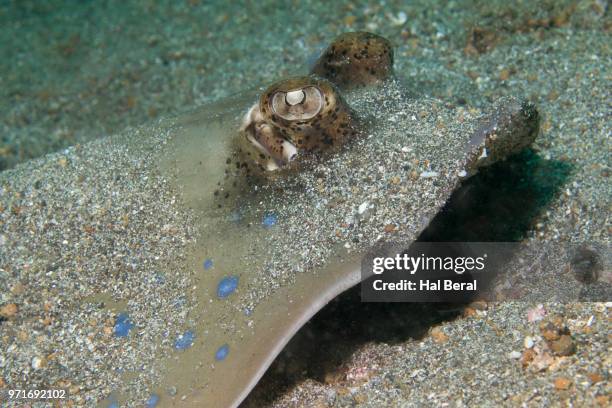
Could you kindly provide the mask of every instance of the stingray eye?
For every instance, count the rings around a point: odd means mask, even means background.
[[[285,120],[305,120],[310,119],[317,115],[323,107],[324,97],[321,91],[314,86],[307,87],[286,92],[280,91],[273,95],[271,102],[271,107],[273,112]]]

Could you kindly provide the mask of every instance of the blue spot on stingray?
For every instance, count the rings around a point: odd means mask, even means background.
[[[240,222],[242,218],[242,213],[241,215],[240,211],[236,210],[231,213],[230,214],[228,217],[229,221],[234,223],[238,223]]]
[[[249,308],[245,308],[244,310],[244,314],[247,316],[251,316],[253,312],[253,310]]]
[[[234,292],[238,286],[239,278],[235,276],[229,276],[225,277],[219,282],[217,290],[217,296],[220,298],[224,298],[228,296]]]
[[[226,344],[225,344],[219,348],[216,352],[215,354],[215,358],[217,361],[221,361],[225,359],[229,353],[229,346]]]
[[[178,336],[177,340],[175,342],[175,348],[178,350],[184,350],[192,346],[193,342],[195,336],[193,332],[189,330],[186,330],[182,335]]]
[[[124,337],[128,336],[129,332],[134,326],[130,319],[127,313],[120,313],[117,317],[115,323],[114,330],[115,336],[120,337]]]
[[[156,394],[152,394],[149,398],[145,403],[145,407],[148,408],[154,408],[158,403],[160,399],[160,397]]]
[[[117,400],[116,396],[112,395],[108,397],[109,401],[107,408],[120,408],[119,402]]]
[[[183,307],[187,304],[187,301],[183,296],[179,297],[173,302],[173,306],[179,309]]]
[[[165,283],[166,279],[164,274],[162,273],[157,273],[155,277],[155,280],[157,284],[162,285]]]
[[[262,223],[265,228],[269,228],[273,226],[277,223],[278,217],[273,213],[268,213],[264,215]]]
[[[204,259],[203,266],[205,270],[206,270],[210,269],[213,265],[213,263],[212,259],[206,259],[205,261]]]

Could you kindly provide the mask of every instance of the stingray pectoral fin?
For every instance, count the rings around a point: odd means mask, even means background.
[[[261,378],[277,356],[297,331],[321,309],[342,292],[360,282],[360,258],[353,256],[341,256],[321,270],[316,279],[308,275],[299,276],[292,286],[279,289],[275,296],[258,305],[258,313],[266,316],[249,332],[248,337],[232,342],[233,358],[217,364],[207,372],[210,377],[201,377],[201,385],[207,385],[194,389],[188,396],[188,402],[184,406],[197,407],[207,406],[222,407],[236,407],[245,399]]]
[[[249,113],[251,107],[261,90],[256,88],[249,89],[233,94],[222,99],[207,103],[192,111],[179,116],[177,121],[178,125],[186,127],[202,128],[204,124],[213,123],[221,123],[235,127],[240,125],[240,118]]]
[[[467,148],[471,156],[467,169],[472,172],[481,167],[487,166],[519,152],[533,143],[539,132],[539,114],[534,104],[525,100],[509,97],[503,99],[496,103],[491,113],[485,116],[471,138]]]
[[[158,164],[163,172],[168,174],[177,184],[190,209],[205,213],[210,217],[228,217],[226,209],[236,200],[239,191],[244,191],[247,180],[244,176],[246,172],[244,165],[252,162],[238,153],[238,146],[247,146],[253,154],[259,154],[257,148],[251,143],[237,143],[240,137],[246,137],[243,129],[241,133],[241,125],[246,114],[250,113],[250,109],[260,90],[251,89],[221,100],[206,104],[194,111],[177,118],[175,134],[162,153],[163,160]],[[273,170],[276,165],[271,157],[267,156],[266,164]],[[251,166],[250,171],[254,170]]]

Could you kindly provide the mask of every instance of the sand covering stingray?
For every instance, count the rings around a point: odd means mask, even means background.
[[[106,153],[125,152],[112,166],[125,170],[130,165],[138,166],[133,174],[126,173],[126,179],[150,180],[126,189],[124,180],[114,177],[115,188],[90,188],[90,195],[71,203],[66,216],[94,208],[107,208],[111,212],[138,196],[147,228],[126,231],[127,237],[150,250],[157,250],[174,231],[166,222],[190,221],[196,240],[176,253],[162,252],[154,259],[175,272],[166,276],[170,283],[186,280],[188,285],[186,296],[193,303],[186,321],[191,330],[172,347],[155,348],[161,391],[175,386],[179,393],[175,398],[162,394],[162,405],[226,407],[239,405],[294,333],[315,313],[338,294],[360,281],[360,257],[378,241],[390,239],[411,243],[425,227],[463,179],[474,173],[479,166],[490,164],[529,145],[537,135],[538,115],[532,105],[506,99],[487,115],[466,107],[455,107],[436,100],[412,97],[392,79],[373,88],[344,89],[342,96],[359,119],[360,135],[336,151],[299,169],[269,177],[252,178],[228,171],[227,162],[232,155],[241,119],[258,95],[250,94],[215,103],[170,124],[125,134],[70,154],[71,165],[63,171],[72,181],[86,179],[88,160],[102,160]],[[95,263],[79,255],[79,246],[64,249],[73,270],[78,270],[94,285],[99,278],[113,279],[113,262]],[[28,190],[33,173],[43,184],[59,191],[64,188],[54,172],[46,174],[43,162],[40,169],[26,174],[6,173],[4,183],[14,191]],[[165,185],[168,179],[171,191],[180,193],[178,199],[169,200],[166,187],[162,188],[163,196],[139,193],[151,183]],[[147,251],[133,252],[129,261],[135,270],[146,269]],[[156,206],[160,206],[160,218],[169,206],[177,217],[154,224]],[[110,281],[106,283],[113,299],[130,292]],[[39,248],[25,250],[28,257],[45,256]],[[131,299],[131,309],[147,310],[147,303],[135,304]],[[165,300],[155,298],[154,290],[149,297],[151,304]],[[62,219],[61,209],[55,209],[54,218]],[[11,251],[8,262],[19,263]],[[134,152],[145,156],[133,159]],[[67,288],[63,296],[71,296]]]

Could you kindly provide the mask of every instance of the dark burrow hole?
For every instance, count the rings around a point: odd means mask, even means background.
[[[338,296],[312,318],[290,341],[243,404],[243,408],[259,407],[274,401],[295,385],[308,379],[320,382],[329,382],[340,384],[344,381],[345,368],[353,353],[368,343],[398,344],[413,339],[417,340],[423,338],[432,326],[438,323],[458,318],[465,304],[425,303],[362,303],[360,299],[360,287],[358,285]],[[490,166],[465,182],[451,197],[445,206],[420,236],[418,241],[433,242],[516,242],[524,238],[542,211],[555,196],[567,179],[571,170],[570,164],[558,161],[544,160],[532,150],[528,149],[502,162]]]

